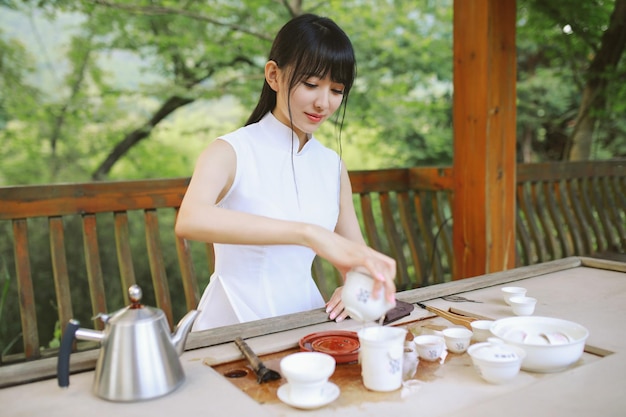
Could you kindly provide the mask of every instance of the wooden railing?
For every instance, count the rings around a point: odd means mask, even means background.
[[[4,362],[21,358],[34,359],[57,351],[47,341],[55,340],[54,327],[75,317],[87,324],[96,313],[114,311],[128,303],[126,289],[135,282],[143,287],[145,303],[163,308],[171,325],[197,304],[201,290],[206,286],[213,267],[212,245],[186,241],[175,236],[173,230],[176,213],[189,179],[173,179],[9,187],[0,187],[0,286],[8,290],[0,309],[0,349],[11,354],[1,356]],[[517,267],[573,255],[592,255],[602,252],[624,253],[626,249],[626,161],[605,161],[597,162],[530,164],[519,165],[517,171]],[[351,171],[355,204],[366,239],[370,245],[394,257],[398,263],[397,287],[402,290],[449,281],[453,276],[451,167]],[[322,292],[327,298],[342,280],[324,260],[316,259],[312,272]],[[21,322],[21,332],[8,333],[7,323]]]

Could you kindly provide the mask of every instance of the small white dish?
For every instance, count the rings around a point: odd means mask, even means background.
[[[322,398],[314,402],[305,404],[294,402],[290,399],[289,390],[289,383],[283,384],[278,388],[277,393],[278,398],[284,403],[295,408],[308,410],[322,407],[336,400],[340,394],[340,388],[333,383],[327,382],[323,389],[324,394]]]

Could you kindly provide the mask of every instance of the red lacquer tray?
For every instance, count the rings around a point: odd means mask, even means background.
[[[345,363],[354,362],[358,360],[358,353],[360,346],[357,333],[352,331],[324,331],[310,334],[302,338],[299,342],[300,349],[303,351],[315,351],[329,354],[334,357],[338,364]]]

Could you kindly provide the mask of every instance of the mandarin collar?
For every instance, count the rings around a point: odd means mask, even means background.
[[[293,132],[291,128],[287,126],[280,121],[269,111],[259,122],[264,130],[266,139],[270,145],[278,149],[281,149],[286,152],[291,152],[292,148],[295,156],[304,154],[306,150],[310,148],[311,144],[315,139],[312,134],[308,134],[308,139],[302,149],[298,153],[299,141],[297,135]]]

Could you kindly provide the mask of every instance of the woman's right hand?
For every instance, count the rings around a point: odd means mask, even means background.
[[[334,232],[312,225],[313,229],[309,235],[312,241],[310,245],[317,255],[326,259],[339,270],[343,277],[352,269],[365,269],[375,280],[373,295],[377,299],[380,290],[384,288],[384,293],[388,301],[393,302],[395,298],[396,286],[395,288],[396,261],[392,258],[371,248],[364,244],[352,241]]]

